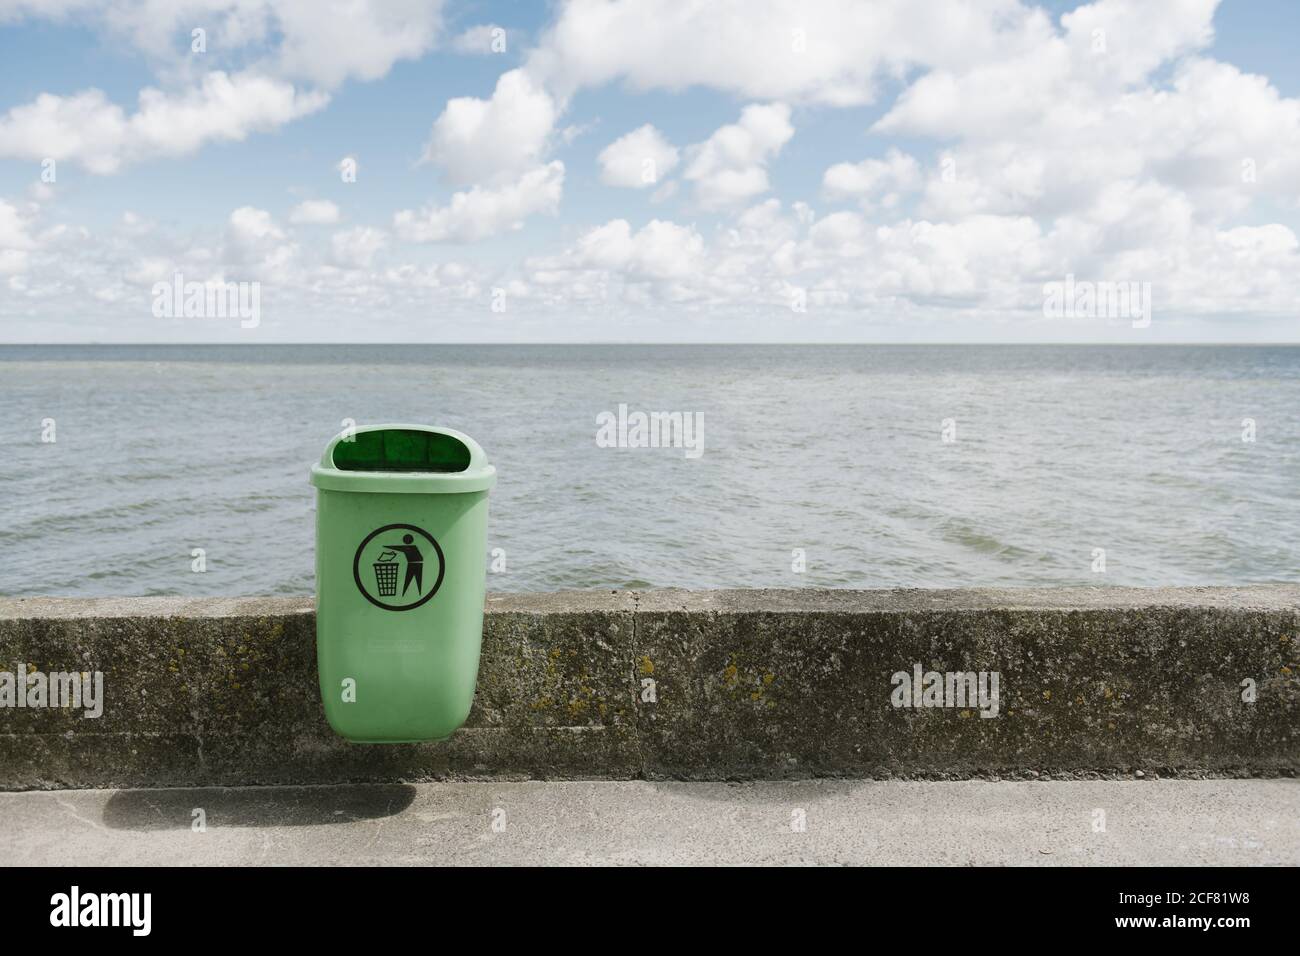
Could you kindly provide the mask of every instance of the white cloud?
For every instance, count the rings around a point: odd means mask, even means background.
[[[696,199],[707,209],[744,202],[770,189],[765,165],[794,134],[789,107],[780,103],[767,105],[751,104],[743,108],[739,122],[721,127],[706,141],[688,149],[688,162],[683,175],[694,183]]]
[[[678,163],[678,150],[664,139],[661,133],[651,124],[646,124],[610,143],[598,156],[602,181],[609,185],[633,188],[646,188],[658,184]]]
[[[617,219],[585,234],[565,257],[551,265],[578,269],[595,268],[620,272],[636,278],[677,279],[689,278],[701,263],[704,241],[695,229],[660,220],[653,220],[634,233],[626,220]]]
[[[331,237],[331,248],[333,261],[342,267],[364,269],[369,268],[376,254],[387,245],[387,234],[381,230],[365,226],[338,232]]]
[[[268,211],[245,205],[233,211],[228,220],[223,247],[223,261],[233,269],[239,271],[238,279],[265,278],[277,280],[284,280],[295,267],[299,248],[276,223]]]
[[[267,0],[267,5],[284,37],[279,48],[278,67],[285,75],[304,79],[332,89],[350,78],[369,81],[385,76],[397,61],[418,59],[432,48],[441,26],[442,0]]]
[[[1091,70],[1101,82],[1121,86],[1142,81],[1164,62],[1209,46],[1214,36],[1213,19],[1219,0],[1099,0],[1062,15],[1061,22],[1065,32],[1065,42],[1080,71]]]
[[[527,279],[554,308],[593,305],[706,307],[714,314],[788,310],[796,290],[806,294],[809,312],[897,317],[901,310],[924,309],[935,315],[961,316],[1018,315],[1031,321],[1042,317],[1043,283],[1075,272],[1080,279],[1151,282],[1158,322],[1177,317],[1234,313],[1291,316],[1300,297],[1300,244],[1292,230],[1280,225],[1214,230],[1193,222],[1183,199],[1173,190],[1117,188],[1089,218],[1062,219],[1046,229],[1031,217],[978,214],[947,223],[907,217],[882,226],[859,211],[839,211],[818,217],[802,203],[786,209],[775,198],[751,207],[708,239],[691,226],[656,219],[638,230],[620,218],[590,231],[558,255],[532,257],[525,265]]]
[[[694,228],[656,219],[634,232],[627,220],[617,219],[584,234],[577,243],[557,256],[532,258],[526,263],[529,283],[540,291],[539,300],[557,307],[603,303],[612,299],[640,306],[687,302],[698,298],[708,265],[703,238]]]
[[[0,117],[0,157],[73,159],[95,174],[116,173],[123,165],[151,158],[188,155],[208,142],[241,141],[253,133],[268,131],[325,107],[331,91],[350,79],[373,80],[385,75],[397,61],[421,56],[433,46],[441,24],[441,0],[176,0],[56,0],[46,3],[6,0],[0,3],[0,23],[45,18],[95,28],[141,52],[163,82],[139,92],[137,112],[129,115],[94,87],[69,95],[43,94]],[[207,51],[191,55],[191,30],[206,30]],[[312,89],[295,88],[295,80],[307,83]]]
[[[858,317],[932,315],[1041,319],[1042,284],[1073,272],[1080,280],[1151,281],[1158,329],[1171,316],[1265,315],[1293,322],[1300,295],[1300,257],[1294,213],[1300,206],[1300,100],[1284,96],[1264,78],[1211,58],[1214,0],[1100,0],[1059,18],[1020,2],[719,0],[673,8],[638,0],[570,0],[522,67],[504,72],[490,96],[453,98],[433,125],[425,155],[459,187],[449,198],[393,216],[391,232],[364,226],[330,232],[283,227],[264,210],[241,206],[225,222],[178,235],[157,224],[126,220],[96,236],[66,220],[74,194],[30,192],[40,203],[0,203],[0,315],[69,315],[93,300],[110,312],[131,307],[134,285],[157,272],[276,280],[267,287],[323,314],[353,307],[355,320],[405,303],[425,316],[428,296],[465,303],[494,285],[563,322],[576,306],[589,305],[600,322],[608,305],[751,315],[764,308],[782,320],[796,290],[808,296],[809,311]],[[273,128],[322,105],[329,90],[345,78],[375,75],[426,44],[437,27],[414,3],[388,6],[391,16],[349,49],[348,19],[314,26],[306,0],[275,9],[265,0],[67,1],[60,8],[137,40],[161,78],[131,113],[94,90],[40,98],[0,114],[0,155],[67,158],[100,172]],[[572,146],[587,117],[562,130],[567,99],[579,89],[620,83],[629,91],[707,86],[750,102],[736,121],[680,152],[650,123],[606,145],[595,159],[604,183],[640,189],[644,158],[657,164],[656,202],[689,184],[697,207],[722,213],[698,225],[668,215],[639,223],[613,208],[516,264],[462,264],[401,261],[405,242],[469,242],[522,228],[529,217],[558,212],[565,170],[549,151]],[[895,87],[902,91],[868,132],[881,147],[825,155],[813,171],[805,154],[783,160],[781,181],[808,195],[820,187],[826,210],[770,199],[770,170],[793,135],[791,105],[858,106]],[[194,14],[210,21],[210,58],[176,57]],[[294,227],[339,222],[337,206],[311,199],[288,214]],[[467,50],[487,39],[481,26],[451,44]],[[0,0],[0,19],[16,16],[14,0]],[[413,39],[392,25],[416,23]]]
[[[773,99],[847,106],[871,102],[880,76],[899,77],[912,67],[956,66],[990,60],[1032,40],[1027,35],[1031,24],[1046,24],[1046,16],[1010,0],[973,4],[959,0],[877,0],[724,0],[676,5],[669,16],[660,0],[568,0],[528,61],[528,69],[564,98],[577,89],[623,80],[636,89],[680,90],[701,85],[752,99]]]
[[[290,214],[289,221],[293,224],[318,225],[326,225],[338,223],[340,219],[340,210],[336,204],[328,200],[307,200],[294,207]]]
[[[1046,19],[1031,21],[1023,42],[992,56],[939,64],[910,84],[875,128],[878,132],[994,141],[1040,131],[1073,139],[1097,135],[1130,107],[1141,108],[1150,91],[1139,88],[1160,66],[1207,46],[1213,36],[1213,13],[1218,0],[1149,0],[1142,2],[1102,0],[1062,16],[1063,31],[1057,31]],[[1137,92],[1137,102],[1129,103],[1125,93]]]
[[[268,239],[280,240],[285,238],[285,234],[278,226],[269,212],[249,206],[243,206],[233,211],[229,218],[229,231],[240,242],[258,242]]]
[[[1261,77],[1245,74],[1233,66],[1193,57],[1174,67],[1171,88],[1142,87],[1115,94],[1098,90],[1062,74],[1050,87],[1044,77],[1023,77],[1024,88],[1048,94],[1037,106],[1012,109],[1011,115],[995,115],[980,92],[1006,86],[1007,77],[952,77],[943,96],[931,96],[925,104],[909,90],[877,126],[876,132],[909,136],[960,137],[952,152],[955,176],[946,181],[933,169],[926,182],[922,211],[929,216],[949,218],[980,212],[1029,214],[1046,218],[1081,212],[1099,200],[1102,190],[1117,183],[1158,183],[1184,193],[1199,215],[1211,221],[1242,213],[1260,196],[1271,196],[1293,204],[1300,194],[1300,101],[1284,98]],[[1029,99],[1011,88],[1003,103],[1026,103]]]
[[[921,167],[913,157],[891,148],[884,159],[867,159],[855,164],[839,163],[827,169],[823,177],[823,190],[830,199],[856,199],[868,211],[877,203],[885,209],[896,207],[903,195],[915,191],[922,183]]]
[[[366,325],[378,310],[403,329],[426,319],[431,301],[446,309],[482,310],[491,287],[511,288],[511,298],[544,323],[585,313],[593,323],[660,309],[687,324],[692,316],[787,319],[795,292],[807,297],[807,312],[794,321],[840,316],[852,323],[865,319],[906,324],[909,315],[983,322],[995,316],[1041,321],[1042,284],[1072,271],[1081,279],[1152,282],[1156,330],[1172,317],[1244,314],[1292,320],[1300,297],[1300,245],[1293,230],[1278,224],[1212,229],[1192,221],[1176,190],[1117,188],[1089,217],[1064,218],[1045,229],[1028,216],[974,215],[952,223],[907,217],[882,224],[854,209],[817,215],[808,206],[767,199],[707,233],[691,224],[656,218],[639,227],[620,218],[586,231],[555,254],[530,257],[520,271],[488,272],[471,264],[400,262],[401,246],[387,248],[382,230],[362,227],[301,246],[267,211],[245,206],[232,212],[222,234],[120,227],[110,241],[75,226],[41,224],[46,212],[0,204],[0,259],[9,265],[8,281],[0,280],[0,318],[20,317],[31,327],[62,320],[78,303],[94,300],[104,330],[143,329],[138,337],[151,339],[148,292],[152,283],[181,272],[189,279],[264,280],[264,307],[274,316],[296,315],[298,336],[330,317],[349,331],[387,335],[395,325]],[[21,266],[4,252],[17,244],[25,262]],[[393,261],[373,270],[380,249]],[[1118,238],[1124,249],[1105,251]]]
[[[520,229],[526,217],[541,213],[554,213],[561,197],[564,177],[563,162],[553,161],[526,172],[515,182],[496,187],[475,186],[469,190],[455,193],[446,206],[400,211],[394,216],[394,228],[401,239],[417,242],[472,242],[489,237],[504,231]]]
[[[26,217],[22,216],[16,207],[0,198],[0,274],[13,274],[23,272],[27,268],[29,254],[36,246],[35,241],[28,232],[29,226]]]
[[[156,341],[167,336],[195,334],[205,340],[246,336],[236,323],[215,321],[181,327],[160,322],[152,313],[152,286],[181,274],[188,282],[261,280],[264,333],[300,340],[335,333],[344,340],[361,337],[405,341],[444,321],[452,332],[466,313],[486,310],[491,286],[506,283],[471,263],[394,260],[372,271],[362,264],[377,238],[363,232],[337,244],[346,267],[338,267],[333,237],[314,236],[312,244],[297,245],[289,232],[264,210],[253,207],[236,208],[221,224],[193,228],[162,225],[144,231],[127,222],[96,236],[80,226],[46,222],[51,211],[17,207],[18,233],[12,234],[7,202],[0,199],[0,262],[5,261],[5,244],[17,240],[28,258],[25,271],[0,276],[0,327],[9,341],[34,341],[91,336],[106,340]]]
[[[13,108],[0,118],[0,156],[40,161],[47,158],[77,162],[94,174],[112,174],[126,164],[160,156],[176,156],[192,153],[207,141],[239,141],[256,131],[267,130],[322,108],[328,100],[326,94],[302,94],[283,82],[248,73],[229,75],[218,71],[205,76],[200,86],[176,96],[151,88],[140,92],[138,110],[129,116],[95,88],[68,97],[43,93],[30,103]]]
[[[442,0],[173,0],[6,0],[0,3],[0,22],[28,19],[73,20],[82,26],[97,27],[137,50],[168,74],[178,78],[189,74],[191,31],[198,27],[206,31],[205,62],[227,69],[234,63],[250,64],[264,74],[304,81],[331,90],[350,79],[373,80],[385,75],[397,61],[418,58],[433,47],[441,27]]]
[[[452,48],[459,53],[469,55],[487,55],[498,51],[494,49],[494,43],[499,47],[503,47],[499,52],[507,52],[509,41],[508,35],[504,29],[494,24],[483,24],[467,28],[452,41]]]
[[[1243,226],[1216,232],[1215,241],[1224,250],[1241,257],[1260,256],[1264,257],[1285,256],[1296,251],[1298,246],[1297,237],[1290,229],[1277,223],[1258,227],[1249,227]]]
[[[442,167],[449,181],[458,185],[507,182],[537,165],[551,137],[557,115],[557,107],[552,97],[521,70],[512,70],[500,75],[491,99],[460,97],[451,99],[434,124],[424,157]]]

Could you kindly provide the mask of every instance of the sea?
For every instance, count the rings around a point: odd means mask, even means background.
[[[0,595],[312,595],[315,497],[308,471],[332,437],[352,424],[415,423],[451,426],[475,437],[497,468],[484,558],[490,590],[777,587],[884,588],[1218,585],[1297,580],[1300,575],[1300,346],[820,345],[406,345],[136,346],[0,346]]]

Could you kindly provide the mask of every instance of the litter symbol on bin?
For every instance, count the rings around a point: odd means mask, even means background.
[[[397,554],[391,551],[385,551],[380,555],[379,559],[373,566],[375,574],[379,596],[396,597],[397,589],[397,577],[399,566],[396,562]]]
[[[434,595],[442,583],[444,572],[443,552],[435,539],[417,526],[405,524],[390,524],[377,529],[367,536],[358,547],[353,564],[354,578],[360,591],[372,604],[388,610],[408,610],[422,605]],[[432,585],[426,589],[426,564],[430,572],[437,570]]]

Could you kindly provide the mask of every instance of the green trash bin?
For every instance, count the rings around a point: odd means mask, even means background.
[[[312,466],[311,483],[317,488],[316,557],[318,674],[325,712],[332,729],[350,741],[375,743],[415,742],[447,737],[465,721],[473,701],[480,653],[485,583],[488,492],[495,482],[495,470],[473,438],[454,430],[416,425],[379,425],[343,433],[329,443],[319,464]]]

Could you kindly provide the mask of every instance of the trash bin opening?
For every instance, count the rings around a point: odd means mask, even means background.
[[[343,471],[451,473],[466,471],[470,463],[471,453],[465,444],[452,436],[434,432],[404,429],[380,429],[355,433],[352,441],[340,440],[335,444],[332,454],[334,467]]]

